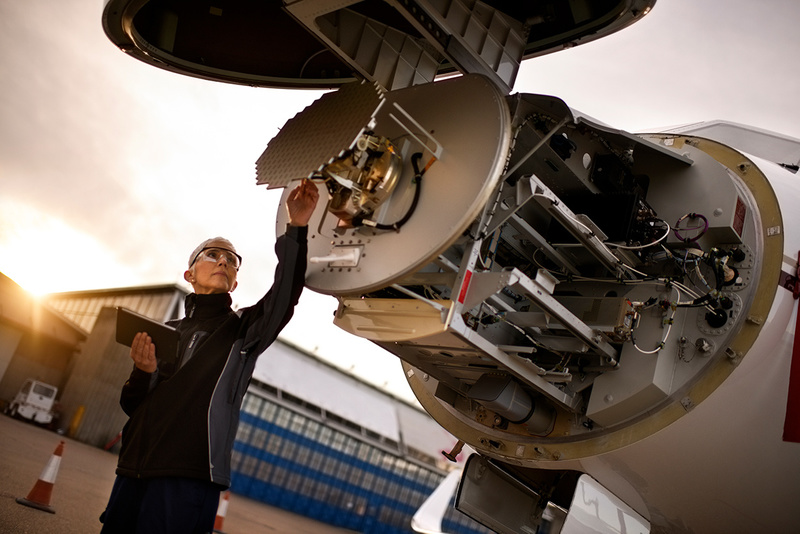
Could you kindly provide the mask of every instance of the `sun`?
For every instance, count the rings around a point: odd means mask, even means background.
[[[32,206],[2,199],[0,203],[0,271],[34,296],[39,296],[53,292],[77,290],[113,286],[114,279],[119,280],[127,269],[116,264],[112,252],[91,236],[74,228],[66,221],[48,214]]]

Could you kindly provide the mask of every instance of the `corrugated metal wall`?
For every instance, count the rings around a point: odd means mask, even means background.
[[[179,317],[182,313],[182,300],[185,293],[176,286],[164,286],[151,289],[145,288],[126,291],[117,290],[68,293],[49,296],[47,300],[48,304],[86,331],[91,332],[102,308],[119,306],[127,308],[162,322]]]
[[[73,430],[71,437],[95,446],[103,446],[120,432],[127,419],[119,404],[119,398],[122,386],[131,372],[132,365],[129,355],[129,348],[115,342],[116,320],[116,310],[112,308],[103,308],[100,312],[93,329],[71,372],[61,398],[63,414],[62,428]]]
[[[116,306],[125,307],[161,322],[181,317],[183,310],[183,299],[186,293],[176,285],[66,293],[48,296],[48,304],[88,331],[90,335],[76,357],[61,395],[62,419],[60,425],[72,437],[89,444],[103,446],[119,433],[128,419],[119,406],[119,398],[122,386],[129,375],[132,367],[128,347],[116,343]]]

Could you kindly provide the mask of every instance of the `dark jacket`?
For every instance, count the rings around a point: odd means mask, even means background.
[[[272,288],[256,305],[233,312],[229,294],[203,295],[190,294],[186,298],[186,318],[172,323],[180,333],[179,360],[173,369],[160,367],[156,373],[147,373],[135,368],[123,387],[120,404],[130,418],[124,428],[117,474],[137,478],[166,477],[182,477],[207,480],[225,487],[230,486],[230,457],[239,419],[240,407],[258,356],[273,342],[291,317],[304,285],[307,250],[307,227],[289,227],[286,234],[278,238],[275,249],[279,261]]]

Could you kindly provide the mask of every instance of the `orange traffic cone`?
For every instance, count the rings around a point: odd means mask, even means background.
[[[222,529],[223,525],[223,521],[226,515],[229,502],[230,492],[229,490],[225,491],[221,500],[219,504],[217,514],[215,520],[214,528],[213,533],[224,534]]]
[[[31,491],[29,493],[26,498],[17,498],[16,502],[20,504],[51,513],[55,513],[55,510],[49,505],[54,484],[60,464],[65,441],[61,441],[48,462]]]

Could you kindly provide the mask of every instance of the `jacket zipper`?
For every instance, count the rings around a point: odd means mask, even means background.
[[[184,352],[181,356],[181,360],[178,364],[178,368],[176,371],[182,367],[193,355],[193,351],[197,342],[201,338],[202,332],[200,331],[196,331],[192,336],[189,343],[186,348]]]

